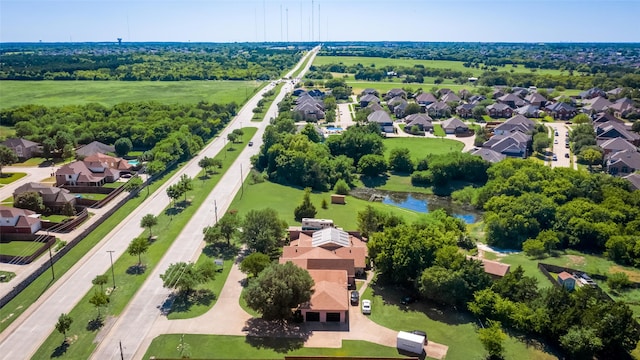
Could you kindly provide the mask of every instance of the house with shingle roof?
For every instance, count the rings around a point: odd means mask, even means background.
[[[626,140],[624,138],[618,137],[619,138],[603,139],[597,140],[597,145],[604,150],[604,155],[621,151],[625,151],[628,150],[633,151],[637,151],[637,147]]]
[[[442,122],[442,127],[445,133],[448,134],[464,133],[469,131],[469,126],[459,119],[454,117],[452,117]]]
[[[503,263],[473,256],[467,256],[467,260],[468,259],[476,260],[481,262],[485,272],[486,273],[491,276],[492,279],[496,280],[501,278],[505,276],[510,270],[510,265]]]
[[[526,103],[523,99],[516,95],[511,93],[502,96],[497,99],[498,102],[501,103],[505,104],[514,109],[518,107],[524,106]]]
[[[594,98],[588,99],[583,101],[583,112],[590,114],[600,113],[608,108],[613,105],[609,100],[604,97],[599,96]]]
[[[640,173],[634,173],[623,177],[623,179],[624,179],[630,182],[633,189],[638,190],[640,190]]]
[[[483,144],[482,148],[488,148],[509,157],[522,158],[526,158],[528,155],[529,144],[531,143],[532,137],[519,131],[515,131],[506,135],[495,135]]]
[[[577,113],[577,111],[575,107],[571,105],[564,102],[556,102],[556,103],[545,106],[545,111],[549,113],[554,119],[560,119],[565,120],[573,118]]]
[[[464,118],[468,118],[473,116],[473,109],[475,108],[476,104],[462,104],[456,107],[456,114]]]
[[[513,114],[513,109],[509,106],[507,104],[499,103],[496,103],[489,105],[486,108],[487,112],[491,118],[500,118],[511,117]]]
[[[40,215],[30,210],[9,207],[0,205],[0,233],[12,233],[33,234],[41,229],[41,222],[39,218]]]
[[[540,116],[540,112],[538,107],[534,105],[529,104],[515,109],[514,113],[517,114],[527,117],[532,118],[530,117],[536,118]]]
[[[533,105],[539,108],[545,106],[547,101],[547,99],[542,95],[536,92],[533,92],[525,97],[524,99],[528,104]]]
[[[58,169],[55,174],[56,180],[56,186],[68,185],[69,186],[101,186],[105,183],[111,183],[119,179],[121,172],[129,172],[132,166],[125,160],[102,154],[96,154],[87,157],[82,161],[76,161],[65,165]]]
[[[606,164],[607,172],[612,175],[617,176],[625,176],[633,173],[640,170],[640,153],[636,151],[630,150],[626,150],[610,154],[606,160]]]
[[[394,88],[394,89],[389,90],[385,96],[384,99],[387,100],[391,99],[395,97],[399,97],[406,98],[407,94],[406,93],[403,89],[398,88]]]
[[[582,99],[591,99],[600,96],[605,97],[607,96],[606,92],[599,88],[595,87],[590,89],[589,89],[580,93],[579,96]]]
[[[298,98],[298,100],[302,99],[301,101],[297,101],[297,105],[294,107],[293,111],[300,115],[301,118],[305,121],[311,121],[315,122],[325,118],[324,107],[320,102],[314,99],[310,97]]]
[[[477,148],[470,151],[471,156],[472,155],[479,156],[486,161],[490,162],[491,163],[495,163],[504,160],[507,156],[491,149],[490,148],[480,147],[482,148]]]
[[[450,107],[444,102],[439,101],[433,103],[426,106],[426,112],[432,117],[438,118],[442,117],[447,116],[449,115],[451,110]]]
[[[115,147],[102,143],[98,141],[94,141],[90,143],[81,147],[76,150],[76,155],[82,158],[100,153],[101,154],[111,153],[115,152]]]
[[[33,192],[38,194],[42,199],[44,206],[53,210],[58,210],[63,208],[68,203],[75,207],[76,202],[76,198],[69,190],[57,187],[45,185],[40,183],[31,182],[23,185],[15,189],[13,193],[14,201],[18,195],[28,192]]]
[[[379,94],[377,90],[373,88],[366,88],[362,91],[361,96],[368,95],[368,94],[375,95],[377,98],[379,95]]]
[[[640,135],[632,131],[623,124],[616,122],[606,122],[604,123],[598,123],[594,124],[596,136],[597,140],[607,139],[619,137],[623,138],[629,142],[637,146],[640,146]]]
[[[598,123],[605,123],[609,121],[617,122],[622,124],[625,122],[624,121],[618,118],[617,119],[614,115],[604,112],[606,113],[599,114],[596,118],[591,121],[594,125]]]
[[[360,102],[360,106],[364,108],[365,107],[372,103],[380,103],[380,99],[376,96],[372,94],[366,94],[361,97],[359,101]]]
[[[441,97],[440,101],[442,101],[448,103],[458,103],[462,100],[453,92],[448,92]]]
[[[394,133],[393,126],[393,121],[390,116],[387,112],[383,110],[379,110],[371,113],[367,117],[367,121],[377,123],[380,127],[382,132],[390,133]]]
[[[7,147],[12,150],[21,161],[29,159],[41,153],[40,148],[40,144],[25,139],[19,138],[12,138],[4,141],[1,144]]]
[[[405,130],[411,129],[413,126],[417,126],[421,131],[428,131],[433,130],[433,126],[432,119],[428,115],[419,113],[420,114],[412,114],[406,117],[404,120],[406,123]]]
[[[535,127],[535,122],[522,115],[518,114],[510,118],[501,124],[494,128],[494,134],[499,135],[503,135],[514,132],[519,131],[523,133],[529,133],[533,131]]]
[[[348,232],[335,228],[328,228],[316,231],[303,231],[291,228],[289,232],[290,244],[284,247],[282,255],[279,260],[280,263],[291,262],[300,267],[306,269],[314,280],[314,293],[309,302],[301,305],[299,309],[305,321],[334,322],[346,322],[349,308],[348,287],[355,288],[355,276],[364,272],[366,266],[367,246],[357,232]]]
[[[429,92],[424,92],[418,95],[417,95],[415,99],[417,103],[421,105],[422,106],[426,106],[433,103],[437,101],[437,99],[434,95]]]
[[[631,113],[637,110],[634,105],[633,101],[627,98],[621,98],[616,101],[607,108],[612,110],[616,116],[625,117]]]

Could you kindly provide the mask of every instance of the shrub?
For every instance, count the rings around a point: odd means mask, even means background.
[[[339,179],[336,183],[333,190],[336,194],[343,195],[347,195],[349,192],[350,188],[346,181],[342,179]]]
[[[433,175],[430,170],[427,170],[423,171],[417,171],[413,172],[411,176],[411,180],[412,184],[416,185],[426,185],[431,183],[433,178]]]

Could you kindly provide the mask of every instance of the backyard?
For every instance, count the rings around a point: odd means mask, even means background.
[[[460,152],[464,146],[463,142],[447,139],[423,138],[387,138],[384,140],[385,150],[384,156],[388,159],[392,149],[397,148],[407,148],[409,149],[413,159],[416,162],[423,159],[430,154],[443,154],[451,152]]]

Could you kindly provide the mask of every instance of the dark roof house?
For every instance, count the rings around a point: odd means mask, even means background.
[[[13,151],[19,159],[24,160],[30,159],[40,153],[40,144],[25,139],[19,138],[12,138],[4,141],[0,144],[4,145]]]
[[[469,131],[469,127],[464,122],[457,118],[453,117],[443,121],[442,123],[442,127],[446,134],[463,133]]]

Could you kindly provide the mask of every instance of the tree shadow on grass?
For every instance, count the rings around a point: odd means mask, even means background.
[[[91,332],[99,330],[104,324],[103,317],[99,316],[87,322],[86,330]]]
[[[369,188],[374,188],[378,187],[383,186],[385,185],[389,177],[390,176],[386,175],[372,177],[361,175],[360,179],[365,186]]]
[[[233,244],[228,244],[225,242],[216,242],[218,243],[209,244],[203,248],[203,252],[207,257],[214,258],[221,258],[227,260],[234,259],[237,255],[239,251],[239,247]]]
[[[192,306],[197,305],[210,306],[212,302],[216,299],[216,295],[212,291],[208,289],[198,289],[200,290],[193,291],[185,295],[178,296],[174,299],[169,312],[174,313],[179,313],[188,312]]]
[[[263,348],[270,349],[279,353],[287,353],[303,347],[305,342],[309,337],[312,332],[297,324],[289,323],[285,321],[269,321],[258,318],[253,318],[248,320],[243,330],[247,332],[246,342],[253,347],[260,349]]]
[[[555,347],[551,345],[546,341],[539,337],[535,336],[531,334],[524,334],[518,331],[514,330],[510,328],[503,328],[503,331],[512,337],[523,343],[527,348],[531,347],[538,350],[555,356],[558,358],[562,358],[563,354],[558,347]]]
[[[59,346],[55,348],[51,355],[51,358],[57,358],[63,356],[66,352],[69,347],[69,342],[68,344],[67,339],[65,339]]]
[[[461,309],[458,309],[454,306],[437,304],[429,300],[421,299],[413,303],[405,305],[399,303],[403,297],[409,295],[416,296],[413,292],[396,285],[388,285],[378,279],[368,285],[372,290],[374,295],[381,296],[386,305],[397,306],[402,312],[416,312],[423,313],[432,320],[452,325],[460,325],[476,321],[471,314]]]
[[[137,265],[133,265],[127,268],[126,273],[130,275],[139,275],[143,274],[146,270],[146,265],[142,264],[135,264]]]

